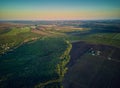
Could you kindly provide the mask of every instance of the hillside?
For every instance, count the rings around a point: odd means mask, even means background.
[[[10,22],[0,22],[0,87],[3,88],[60,88],[102,88],[104,87],[119,88],[114,86],[116,85],[119,86],[119,79],[120,69],[119,62],[120,54],[119,56],[120,46],[120,27],[119,25],[120,21],[39,21],[35,22],[27,21],[12,21]]]

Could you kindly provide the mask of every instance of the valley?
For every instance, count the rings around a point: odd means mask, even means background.
[[[73,20],[75,21],[19,21],[0,21],[0,88],[118,88],[120,87],[119,83],[120,79],[120,54],[119,56],[120,48],[120,21],[116,20],[111,21],[107,20],[85,21]]]

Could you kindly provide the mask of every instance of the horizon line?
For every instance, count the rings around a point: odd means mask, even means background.
[[[43,19],[37,19],[39,20],[31,19],[0,19],[0,21],[86,21],[89,20],[87,21],[92,20],[90,21],[94,20],[92,21],[97,20],[120,20],[120,17],[119,19],[115,18],[116,19],[112,18],[114,19],[55,19],[57,20],[53,19],[47,19],[49,20]]]

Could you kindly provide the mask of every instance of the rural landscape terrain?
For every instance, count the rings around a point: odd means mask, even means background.
[[[23,21],[19,20],[7,21],[2,21],[1,19],[0,24],[0,88],[120,88],[120,31],[120,20],[70,20],[64,21],[66,20],[43,21]]]

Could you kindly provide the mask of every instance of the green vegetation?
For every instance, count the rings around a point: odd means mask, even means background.
[[[62,81],[66,72],[67,72],[67,67],[66,66],[68,63],[70,59],[69,53],[72,47],[70,43],[68,42],[70,41],[65,41],[65,42],[67,46],[65,49],[65,51],[61,52],[61,55],[59,57],[59,61],[56,65],[54,64],[56,66],[55,69],[56,71],[55,72],[57,73],[58,77],[57,79],[50,80],[43,83],[41,83],[35,86],[35,88],[55,88],[53,87],[57,88],[63,88],[62,83]],[[55,86],[54,84],[56,83],[56,87]]]
[[[110,45],[118,47],[120,47],[120,33],[97,33],[95,34],[91,34],[80,38],[81,41],[85,41],[89,43],[99,44]]]
[[[74,21],[72,25],[72,26],[68,24],[52,25],[26,25],[18,27],[11,24],[10,28],[9,25],[7,27],[1,26],[0,27],[0,79],[0,88],[9,88],[7,87],[14,88],[63,88],[63,80],[67,71],[69,69],[67,66],[71,58],[69,54],[73,46],[70,44],[77,41],[81,41],[86,42],[89,44],[102,45],[106,45],[118,47],[120,48],[120,32],[108,32],[104,32],[104,28],[103,28],[101,33],[101,29],[96,30],[88,27],[83,28],[79,27],[78,28],[79,24],[74,24]],[[87,60],[93,62],[93,66],[97,66],[96,65],[99,61],[96,62],[95,60],[99,59],[103,61],[103,59],[101,59],[102,55],[101,57],[91,55],[91,52],[89,55],[88,52],[88,45],[84,46],[85,43],[82,44],[81,50],[74,53],[76,58],[75,57],[73,62],[77,59],[75,67],[70,68],[70,69],[74,69],[69,71],[75,71],[80,69],[84,69],[82,67],[81,68],[82,64],[79,59],[81,59],[82,57],[83,63],[84,66],[84,60],[87,64]],[[76,76],[76,72],[71,72],[72,75],[70,79],[74,79],[74,76],[78,78],[79,78],[79,74],[82,72],[78,72]],[[111,51],[107,58],[108,58],[112,57],[113,51]],[[82,50],[84,49],[85,46],[87,50]],[[106,54],[107,51],[102,54],[104,55],[104,53]],[[78,82],[79,80],[81,81],[83,79],[79,79]],[[86,81],[88,79],[85,79],[85,83]],[[81,53],[78,56],[77,54]],[[90,46],[89,48],[91,48],[91,45]]]
[[[57,72],[56,71],[56,67],[61,61],[60,57],[65,50],[66,52],[66,49],[68,45],[68,43],[63,40],[64,39],[54,38],[44,38],[31,43],[27,43],[17,48],[13,51],[6,53],[6,55],[0,56],[1,59],[0,60],[0,80],[0,85],[2,85],[1,87],[7,88],[8,86],[5,84],[10,84],[12,88],[19,88],[27,86],[28,87],[32,87],[39,83],[45,83],[45,85],[50,83],[55,81],[52,81],[55,80],[59,80],[59,76]],[[11,85],[10,82],[16,83],[14,84],[16,85]],[[59,41],[57,40],[59,39]],[[56,81],[57,82],[59,81]]]
[[[117,33],[98,33],[100,32],[96,33],[92,32],[94,33],[88,33],[88,31],[78,31],[77,33],[73,31],[74,32],[68,32],[66,37],[64,37],[72,42],[83,41],[94,44],[98,44],[109,45],[117,47],[120,47],[120,33],[119,32]]]
[[[10,28],[9,31],[10,32],[8,32],[2,35],[5,35],[3,36],[10,35],[16,35],[22,33],[30,32],[30,28],[28,27],[24,27],[20,28],[12,27],[14,28]]]
[[[30,31],[30,28],[26,27],[22,28],[18,28],[4,29],[5,32],[2,31],[4,30],[0,31],[0,54],[4,53],[9,50],[15,47],[20,45],[25,42],[36,39],[40,37],[40,35],[33,33]]]
[[[66,41],[66,42],[68,45],[68,46],[61,56],[60,59],[62,60],[58,63],[60,64],[57,64],[57,72],[62,80],[62,77],[63,79],[65,72],[66,74],[67,68],[66,66],[70,59],[70,57],[69,53],[72,47],[72,45],[68,42],[70,41]]]

